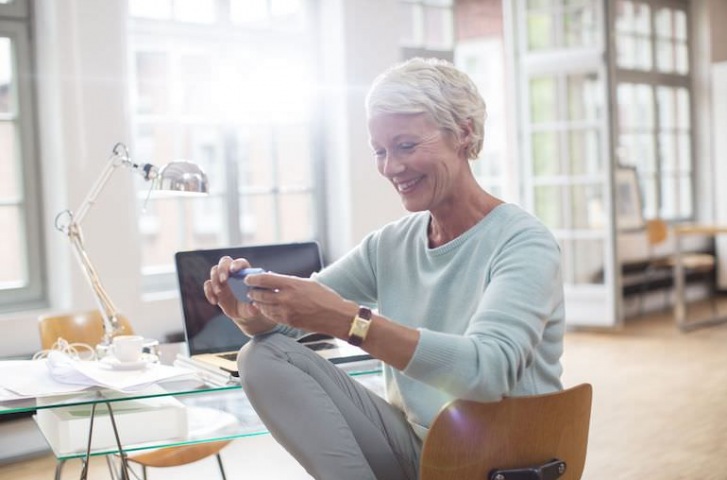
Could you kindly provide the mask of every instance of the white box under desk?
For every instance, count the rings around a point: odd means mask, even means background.
[[[148,442],[182,439],[187,438],[188,428],[187,412],[185,405],[173,397],[146,398],[112,403],[113,414],[122,447]],[[79,405],[75,406],[39,409],[34,418],[57,457],[85,451],[87,447],[90,419],[92,405]],[[99,403],[96,407],[91,446],[92,450],[115,448],[117,444],[106,403]]]

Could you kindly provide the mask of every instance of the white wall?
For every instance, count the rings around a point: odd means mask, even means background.
[[[77,209],[103,168],[114,143],[130,139],[126,77],[126,0],[35,0],[39,102],[39,150],[43,177],[47,255],[52,311],[96,308],[93,297],[72,255],[67,239],[52,227],[55,215],[65,208]],[[376,74],[398,60],[396,13],[396,2],[389,0],[322,0],[321,5],[321,25],[324,44],[326,119],[324,142],[327,201],[330,210],[328,256],[335,259],[361,240],[366,233],[404,213],[392,188],[377,174],[368,143],[363,104],[366,89]],[[130,172],[117,172],[83,223],[87,249],[115,305],[131,319],[139,333],[158,339],[183,328],[177,295],[144,299],[141,288],[139,237],[135,216],[134,192]],[[0,316],[0,352],[4,355],[20,355],[38,350],[37,316],[44,311],[30,311]]]

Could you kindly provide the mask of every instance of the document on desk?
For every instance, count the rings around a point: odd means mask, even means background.
[[[0,361],[0,400],[5,401],[25,398],[72,393],[88,388],[87,386],[64,384],[58,382],[52,378],[45,360],[12,360],[8,361]]]
[[[18,361],[0,361],[0,388],[22,397],[36,397],[77,392],[90,387],[100,387],[125,392],[141,390],[161,381],[196,375],[193,370],[158,364],[151,364],[140,370],[125,371],[108,369],[99,362],[76,360],[60,352],[50,352],[47,359]],[[0,398],[2,398],[2,390],[0,390]]]

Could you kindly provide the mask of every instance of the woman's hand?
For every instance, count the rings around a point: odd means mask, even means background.
[[[265,317],[257,307],[250,303],[240,302],[231,291],[228,280],[232,273],[251,266],[246,259],[233,259],[228,256],[224,256],[219,261],[217,265],[212,267],[209,280],[204,282],[204,292],[208,302],[214,305],[218,305],[227,316],[232,319],[235,323],[246,335],[250,336],[267,331],[274,327],[276,323]]]
[[[249,296],[253,302],[253,306],[267,318],[274,322],[309,331],[328,334],[343,339],[347,338],[351,322],[358,310],[358,306],[353,302],[344,299],[333,290],[313,280],[272,273],[249,275],[246,283],[255,289],[250,290]]]

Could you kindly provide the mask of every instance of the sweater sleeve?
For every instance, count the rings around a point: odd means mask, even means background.
[[[378,237],[375,231],[363,239],[359,245],[335,262],[312,276],[313,279],[331,288],[344,298],[374,308],[376,301],[376,274],[374,265],[371,259]]]
[[[547,230],[522,230],[505,242],[493,256],[488,282],[463,335],[420,328],[420,341],[410,362],[403,373],[409,377],[440,389],[453,397],[484,401],[492,401],[513,393],[517,384],[527,391],[552,390],[552,385],[544,385],[538,369],[530,368],[536,357],[539,364],[546,365],[550,363],[559,368],[558,360],[562,346],[559,341],[554,341],[552,347],[544,344],[544,329],[551,319],[560,317],[553,312],[563,307],[559,249],[557,243]],[[530,374],[534,378],[522,378]]]

